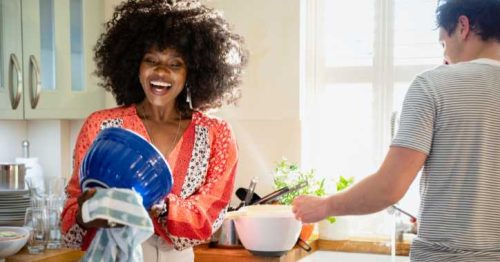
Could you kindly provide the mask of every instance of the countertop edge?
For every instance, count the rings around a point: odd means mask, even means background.
[[[391,253],[391,244],[387,241],[366,240],[360,239],[338,240],[327,240],[320,239],[309,242],[309,244],[312,248],[311,252],[309,253],[297,246],[296,246],[285,255],[281,257],[260,257],[252,255],[250,252],[243,248],[216,248],[208,247],[207,244],[198,246],[194,248],[195,256],[195,262],[215,262],[221,261],[221,257],[227,258],[227,261],[232,261],[237,258],[238,262],[263,261],[278,261],[283,262],[296,261],[311,254],[317,250],[326,251],[346,252],[357,253],[383,254],[390,255]],[[396,242],[396,256],[409,256],[410,242]]]
[[[250,252],[243,248],[214,248],[208,247],[208,244],[201,245],[194,248],[195,256],[195,262],[217,262],[221,261],[221,256],[227,258],[229,262],[236,258],[240,262],[265,261],[274,261],[287,262],[296,261],[318,250],[325,251],[382,254],[391,254],[391,247],[390,242],[385,241],[363,240],[358,239],[352,240],[327,240],[319,239],[308,242],[312,249],[309,253],[297,245],[285,255],[280,257],[260,257],[252,255]],[[20,262],[33,261],[42,262],[55,261],[74,262],[79,261],[85,252],[75,249],[64,248],[57,250],[46,250],[44,254],[36,255],[29,255],[25,246],[18,254],[6,258],[5,262]],[[396,255],[401,256],[409,256],[410,242],[396,242]]]

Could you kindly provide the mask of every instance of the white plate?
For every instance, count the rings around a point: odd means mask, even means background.
[[[30,194],[29,193],[25,194],[27,193],[19,194],[7,194],[3,193],[5,194],[0,194],[0,195],[2,198],[3,199],[21,198],[30,198]]]
[[[25,212],[27,207],[14,207],[16,208],[12,208],[6,209],[0,208],[0,213],[18,212]]]
[[[24,215],[22,216],[14,216],[7,218],[3,219],[5,218],[0,219],[0,222],[7,222],[14,221],[23,220],[23,222],[25,217]]]
[[[28,199],[20,199],[18,200],[1,201],[0,202],[0,206],[5,205],[20,205],[28,203],[28,205],[31,201]]]
[[[8,199],[0,200],[0,205],[4,204],[24,202],[29,202],[32,200],[29,198],[25,198],[27,199]]]
[[[20,219],[22,217],[23,219],[25,215],[23,214],[10,214],[8,215],[2,216],[0,219],[1,220],[10,220],[15,219],[13,220]]]
[[[24,218],[23,220],[4,221],[0,221],[0,226],[23,226],[24,222]]]
[[[19,208],[26,208],[31,206],[30,202],[26,202],[28,203],[16,203],[5,205],[0,204],[0,210],[7,210]]]
[[[0,213],[17,212],[25,212],[28,207],[30,207],[29,205],[27,206],[17,206],[13,207],[5,208],[0,207]]]
[[[0,198],[2,198],[0,201],[0,204],[4,203],[13,202],[26,201],[30,201],[31,199],[30,197],[22,198],[3,198],[0,195]]]
[[[0,189],[0,196],[11,195],[24,195],[29,194],[29,190],[10,190]]]
[[[19,202],[24,202],[29,201],[32,199],[28,197],[25,198],[4,198],[0,200],[0,203]]]
[[[3,215],[1,216],[0,220],[8,220],[14,218],[24,217],[25,213],[26,212],[22,213],[24,212],[20,212],[18,213]]]
[[[11,219],[14,217],[15,218],[24,217],[24,216],[26,212],[18,212],[20,213],[16,213],[6,214],[2,215],[0,219],[6,220]]]
[[[4,205],[5,204],[0,204],[0,210],[8,209],[13,208],[30,207],[30,202],[26,202],[26,203],[8,204]]]
[[[31,196],[29,195],[0,195],[0,197],[2,201],[6,200],[10,200],[25,199],[31,199]]]
[[[17,208],[19,209],[9,210],[1,210],[0,208],[0,214],[6,215],[11,214],[24,213],[26,212],[26,208]]]

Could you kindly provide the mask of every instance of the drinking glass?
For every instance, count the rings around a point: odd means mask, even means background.
[[[48,198],[47,203],[46,209],[47,213],[47,234],[48,232],[47,241],[47,249],[57,249],[61,247],[61,241],[60,220],[60,216],[62,208],[63,203],[59,197],[52,196]]]
[[[24,224],[25,227],[30,229],[30,235],[27,244],[28,252],[31,254],[39,254],[44,252],[46,243],[47,235],[47,228],[46,223],[47,219],[46,210],[45,208],[33,208],[31,207],[26,209]]]
[[[64,197],[65,194],[64,189],[65,191],[66,182],[66,178],[63,177],[49,176],[45,178],[45,194],[50,197],[54,197],[55,196],[60,197]]]

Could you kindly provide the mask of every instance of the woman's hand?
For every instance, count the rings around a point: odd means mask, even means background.
[[[163,205],[159,204],[156,204],[152,206],[148,213],[149,213],[150,216],[155,218],[159,217],[163,210]]]
[[[107,221],[109,220],[101,219],[95,219],[86,223],[83,222],[82,213],[82,207],[84,203],[84,202],[93,197],[93,196],[96,192],[96,189],[90,189],[85,191],[79,196],[77,200],[79,207],[77,215],[77,223],[82,227],[86,229],[97,228],[121,227],[124,225],[120,225],[116,224],[112,225]]]
[[[328,217],[328,198],[324,198],[313,196],[299,196],[294,199],[293,204],[293,209],[292,209],[294,213],[296,218],[304,223],[312,223],[320,221]]]
[[[162,201],[161,203],[153,205],[149,211],[148,209],[148,212],[151,218],[155,219],[161,224],[165,224],[166,219],[167,215],[167,209],[168,211],[167,205],[165,201]]]

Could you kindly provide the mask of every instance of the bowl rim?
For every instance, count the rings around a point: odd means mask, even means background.
[[[109,186],[103,182],[99,180],[91,178],[83,181],[82,182],[81,186],[82,190],[86,190],[90,188],[87,187],[88,184],[93,183],[100,185],[103,188],[109,188]]]
[[[243,207],[237,211],[231,211],[236,214],[240,214],[235,217],[235,219],[240,218],[246,217],[261,218],[295,218],[296,220],[295,215],[292,210],[292,205],[282,205],[264,204],[262,205],[251,205]]]
[[[0,226],[0,231],[13,231],[17,230],[18,231],[22,231],[22,234],[19,236],[14,237],[10,238],[6,237],[0,237],[0,243],[4,243],[17,241],[21,240],[26,239],[28,238],[30,234],[30,230],[27,228],[23,226],[17,226],[19,227],[13,226]]]

